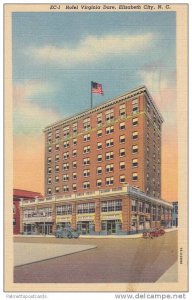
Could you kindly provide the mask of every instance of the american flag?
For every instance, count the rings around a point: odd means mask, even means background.
[[[97,83],[92,81],[91,84],[91,91],[92,93],[96,93],[99,94],[104,95],[104,93],[102,89],[102,84]]]

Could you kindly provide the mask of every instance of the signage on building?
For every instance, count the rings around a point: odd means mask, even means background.
[[[77,221],[94,221],[95,219],[95,214],[91,215],[77,215]]]
[[[26,220],[28,224],[29,223],[44,222],[52,222],[52,216],[49,216],[45,217],[37,217],[23,218],[23,220],[26,224]]]
[[[101,214],[101,220],[116,220],[119,219],[117,220],[122,220],[122,214],[120,213],[108,213],[106,214]]]
[[[57,224],[58,223],[63,222],[71,222],[72,218],[71,216],[57,216],[56,219]]]

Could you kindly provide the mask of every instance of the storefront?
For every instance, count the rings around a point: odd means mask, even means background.
[[[86,214],[82,215],[81,214],[77,215],[77,231],[81,233],[82,234],[93,234],[95,231],[95,214]]]
[[[64,216],[57,216],[56,219],[56,226],[57,230],[59,228],[67,228],[71,227],[72,219],[71,215],[68,215]]]

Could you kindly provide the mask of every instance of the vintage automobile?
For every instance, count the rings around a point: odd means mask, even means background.
[[[143,234],[143,238],[152,238],[160,236],[165,234],[165,233],[164,229],[160,228],[154,228],[152,229],[148,230],[150,231],[144,231]]]
[[[70,228],[60,228],[56,230],[55,233],[55,237],[58,238],[67,238],[72,239],[70,238],[75,238],[75,239],[79,237],[80,234],[77,231]]]

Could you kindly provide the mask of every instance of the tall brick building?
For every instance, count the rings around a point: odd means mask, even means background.
[[[171,211],[172,205],[161,200],[161,128],[163,119],[156,105],[146,87],[143,86],[88,110],[47,126],[44,131],[45,135],[45,190],[46,200],[42,200],[41,205],[46,206],[50,203],[50,207],[53,227],[69,225],[83,232],[99,234],[114,233],[130,233],[154,226],[169,226],[171,222]]]

